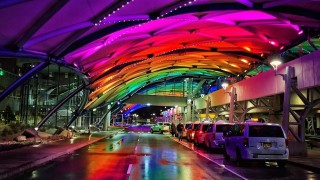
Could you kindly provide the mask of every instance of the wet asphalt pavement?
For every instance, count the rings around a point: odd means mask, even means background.
[[[98,142],[52,161],[31,171],[13,177],[10,179],[108,179],[139,179],[154,180],[161,179],[165,180],[180,179],[186,180],[191,179],[291,179],[320,179],[320,174],[294,166],[288,164],[285,168],[279,168],[276,164],[270,163],[266,164],[256,163],[249,163],[239,168],[235,162],[224,161],[221,153],[213,153],[208,151],[202,147],[194,147],[192,143],[188,143],[185,141],[180,144],[173,139],[166,135],[145,133],[132,133],[120,133],[112,138],[104,139]]]

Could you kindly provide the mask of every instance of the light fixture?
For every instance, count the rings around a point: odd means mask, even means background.
[[[235,87],[231,87],[231,92],[227,92],[226,89],[229,85],[229,83],[227,82],[223,82],[222,85],[221,85],[225,92],[226,93],[228,93],[232,100],[233,98],[236,102],[237,100],[237,96]]]
[[[271,66],[272,64],[272,67],[276,70],[279,65],[283,63],[279,60],[277,59],[275,59],[271,61],[270,64]]]
[[[221,85],[224,90],[226,90],[226,89],[229,85],[229,83],[227,82],[223,82]]]
[[[275,75],[279,75],[283,76],[283,74],[277,74],[277,70],[278,66],[282,64],[282,63],[279,59],[275,59],[271,61],[270,64],[273,68],[274,70]]]
[[[38,131],[39,128],[37,127],[33,128],[36,130],[34,131]]]

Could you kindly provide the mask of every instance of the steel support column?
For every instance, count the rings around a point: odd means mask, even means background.
[[[289,122],[290,104],[290,96],[291,96],[290,92],[292,84],[291,80],[294,74],[294,70],[293,67],[289,66],[287,66],[286,69],[286,74],[283,75],[283,78],[285,82],[284,96],[283,103],[283,115],[282,126],[286,134],[288,133],[289,126]]]
[[[236,90],[233,86],[231,89],[231,92],[228,92],[229,96],[230,94],[230,101],[229,116],[229,122],[231,123],[233,122],[234,110],[234,103],[236,99]]]
[[[80,105],[76,110],[73,116],[70,120],[71,121],[68,121],[67,127],[71,126],[71,125],[77,118],[83,114],[84,113],[82,113],[85,106],[87,102],[89,94],[89,90],[85,90],[84,95],[82,99],[82,101]]]
[[[84,83],[83,85],[79,86],[76,90],[71,93],[59,102],[55,107],[51,109],[47,115],[38,123],[36,127],[39,128],[50,118],[52,114],[56,112],[62,105],[70,99],[76,94],[85,88],[85,87]]]
[[[109,105],[107,106],[107,110],[105,114],[104,113],[97,124],[97,126],[101,126],[101,125],[104,120],[108,115],[109,113],[111,116],[111,110],[115,105],[115,103],[112,107]],[[109,120],[109,127],[110,125],[110,118]]]

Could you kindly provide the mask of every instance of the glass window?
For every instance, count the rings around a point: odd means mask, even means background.
[[[265,125],[263,126],[250,126],[249,129],[249,136],[252,137],[279,137],[283,138],[284,136],[283,132],[281,128],[282,127],[276,126],[271,126]]]
[[[242,124],[234,124],[236,125],[232,126],[231,131],[232,131],[232,135],[235,136],[243,136],[244,130],[244,125]]]
[[[228,124],[222,124],[220,125],[216,125],[216,132],[226,132],[231,130],[232,125]]]
[[[213,126],[213,124],[209,124],[208,129],[207,127],[207,132],[212,132]]]

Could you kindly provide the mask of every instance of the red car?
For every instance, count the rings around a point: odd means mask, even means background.
[[[186,135],[187,141],[192,142],[194,139],[194,134],[195,130],[199,125],[200,127],[200,121],[197,121],[193,123],[191,124],[193,125],[189,126],[189,130],[188,128],[187,131]]]
[[[201,123],[198,127],[195,132],[194,139],[194,144],[196,145],[200,145],[204,143],[204,138],[206,133],[208,133],[208,129],[212,129],[213,123],[211,122],[205,122]]]

